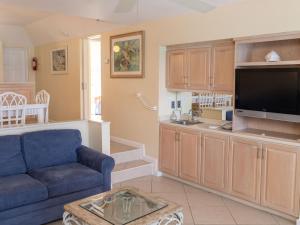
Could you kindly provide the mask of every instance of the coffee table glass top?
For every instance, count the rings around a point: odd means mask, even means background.
[[[100,199],[95,200],[79,205],[83,208],[112,224],[117,225],[124,225],[161,209],[167,206],[167,204],[158,200],[154,199],[150,199],[143,196],[132,190],[124,189]]]

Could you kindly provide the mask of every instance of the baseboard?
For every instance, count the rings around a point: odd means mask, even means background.
[[[238,202],[244,205],[270,213],[284,218],[295,222],[296,224],[296,218],[290,215],[285,214],[271,209],[260,206],[256,204],[230,195],[222,192],[216,191],[194,183],[181,179],[177,177],[172,176],[159,171],[158,173],[160,173],[164,176],[180,182],[199,189],[212,193],[225,198],[228,199]],[[300,225],[299,220],[300,222],[300,217],[298,221],[297,219],[297,225]]]

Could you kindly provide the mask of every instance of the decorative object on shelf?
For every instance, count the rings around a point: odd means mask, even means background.
[[[281,59],[279,55],[276,51],[273,50],[269,52],[265,57],[266,62],[277,62],[281,61]]]
[[[51,50],[50,56],[51,62],[51,73],[54,74],[65,74],[67,73],[68,61],[68,56],[67,47],[63,47],[65,48],[59,48]]]
[[[119,35],[113,36],[110,37],[111,55],[111,61],[110,59],[111,67],[111,78],[144,78],[144,32],[140,31],[136,32]]]

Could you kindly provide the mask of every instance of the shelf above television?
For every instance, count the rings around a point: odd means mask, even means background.
[[[236,65],[236,67],[253,67],[276,66],[289,66],[296,65],[300,66],[300,60],[290,60],[288,61],[269,62],[238,62]]]

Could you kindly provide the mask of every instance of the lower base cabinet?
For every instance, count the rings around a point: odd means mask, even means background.
[[[288,145],[281,145],[270,142],[257,141],[249,138],[232,137],[229,135],[211,132],[201,132],[174,126],[160,125],[160,142],[159,167],[161,171],[172,176],[178,177],[184,180],[199,184],[211,189],[227,193],[231,195],[286,214],[299,217],[300,189],[300,148]]]
[[[178,154],[177,137],[177,133],[175,128],[171,126],[161,126],[160,129],[160,141],[159,162],[159,168],[161,171],[173,176],[178,176]]]
[[[179,177],[188,181],[195,182],[193,183],[198,183],[199,181],[200,176],[201,154],[201,137],[199,133],[186,130],[180,130],[179,133],[179,138],[178,142],[179,148]]]
[[[299,216],[299,192],[300,188],[299,183],[299,173],[300,159],[299,155],[300,149],[284,145],[267,144],[263,146],[262,162],[262,179],[261,202],[262,205],[282,212],[296,216]]]
[[[201,184],[207,187],[217,190],[222,191],[226,191],[227,187],[228,155],[228,138],[229,137],[217,134],[203,133],[202,138],[202,165],[201,180]]]
[[[260,197],[261,175],[261,158],[262,144],[258,143],[254,141],[241,138],[231,138],[230,142],[229,159],[229,193],[237,197],[256,203],[260,203]]]

